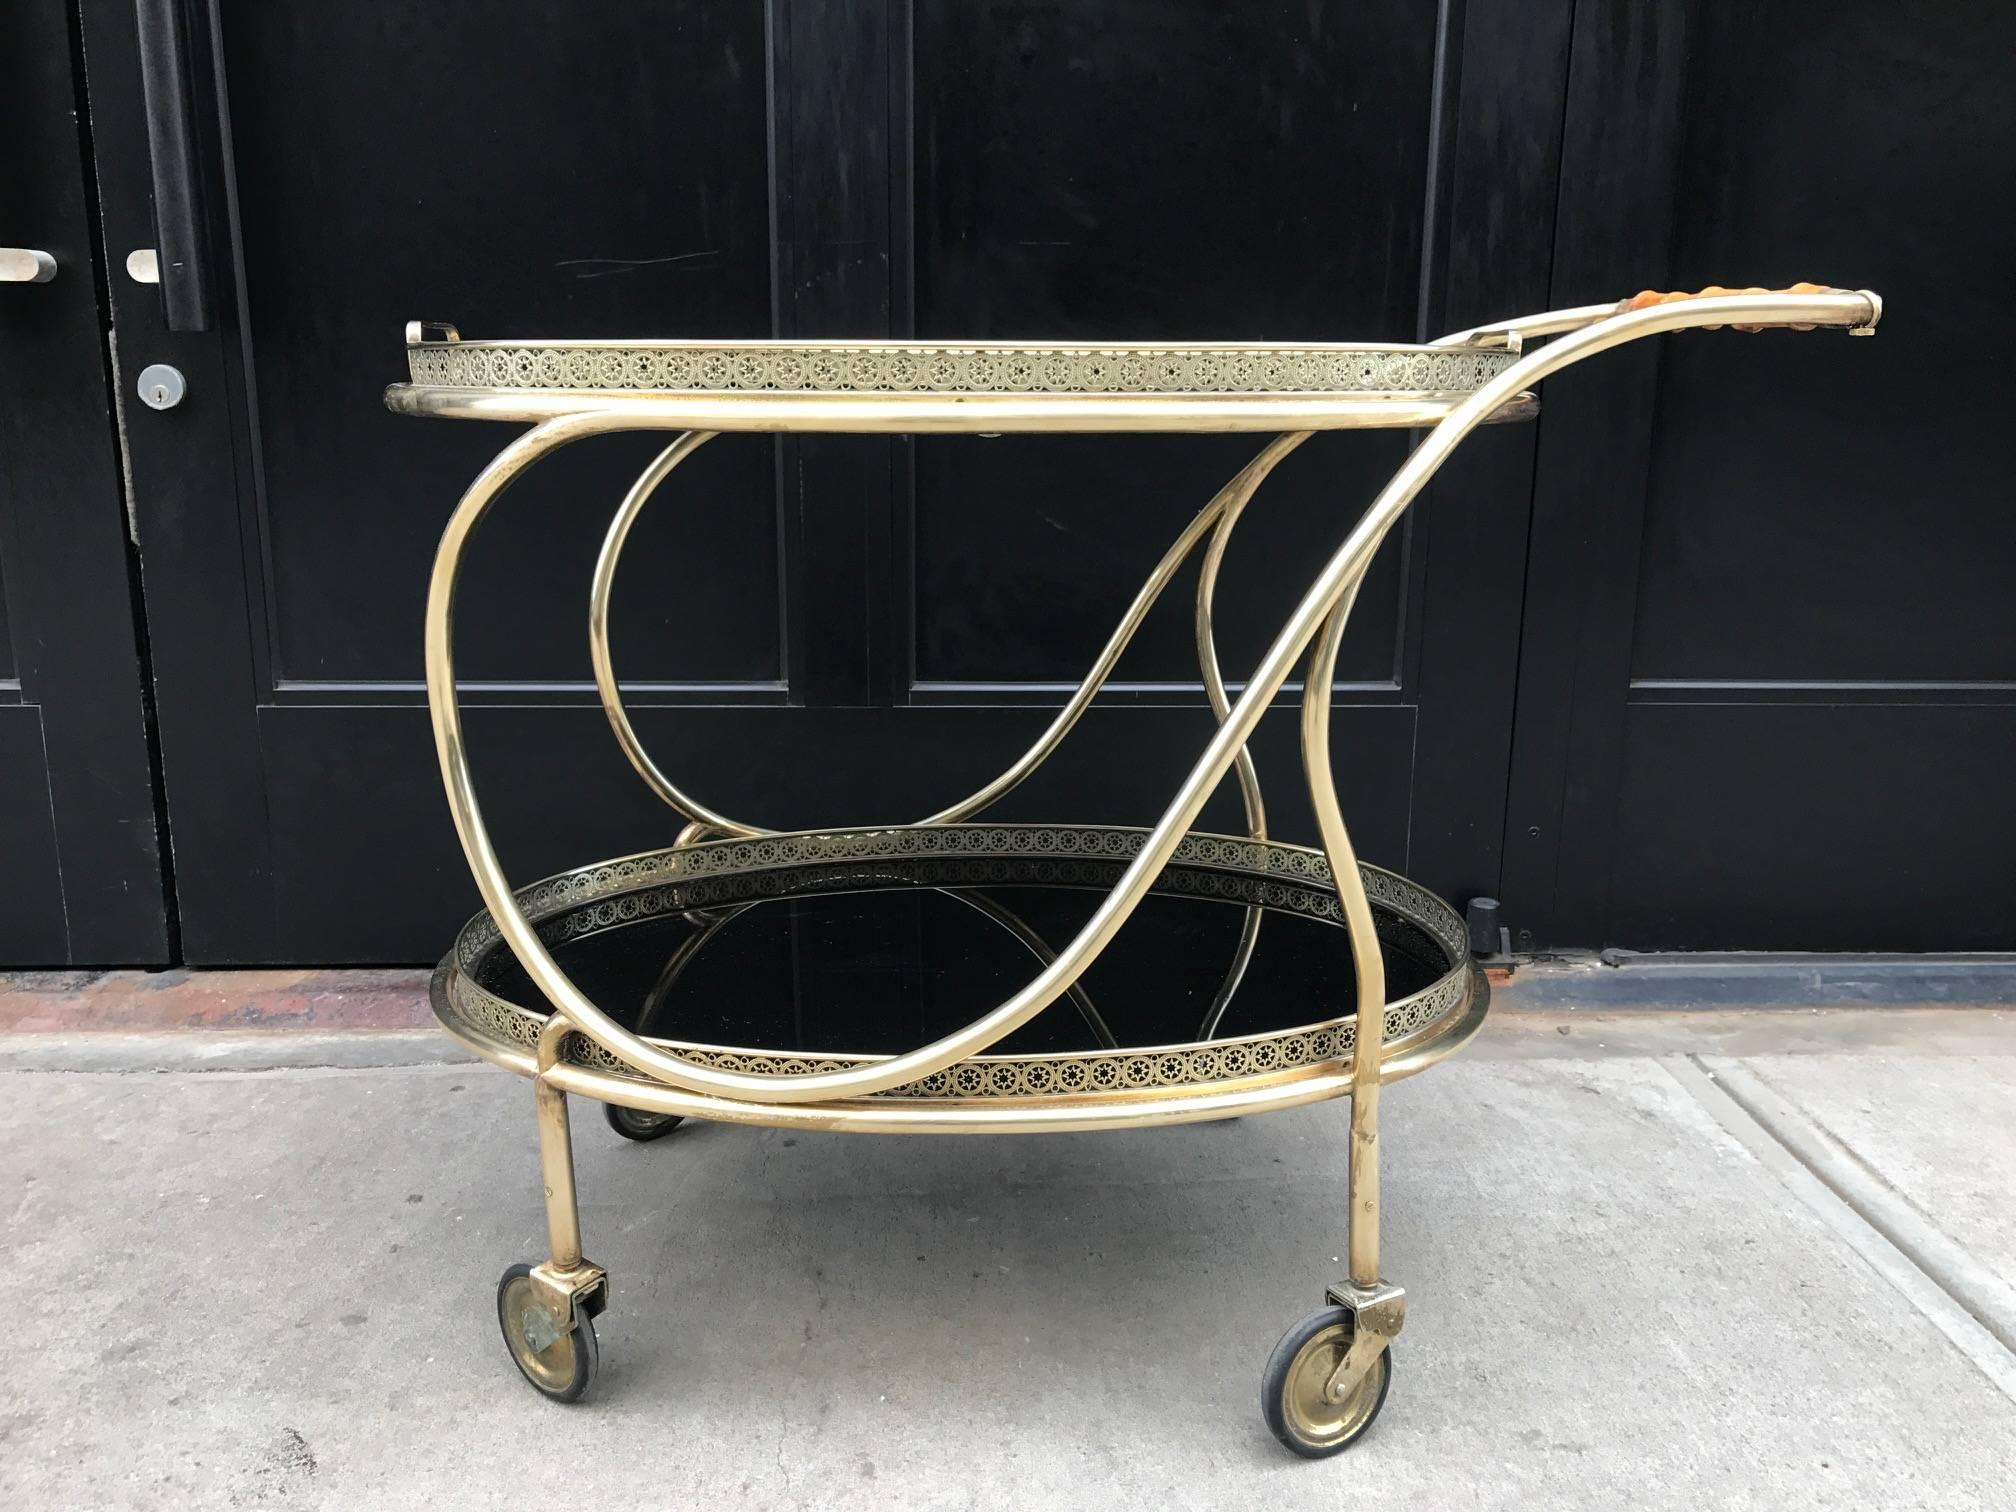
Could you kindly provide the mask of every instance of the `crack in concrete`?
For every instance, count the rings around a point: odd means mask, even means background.
[[[1870,1217],[1874,1188],[1849,1174],[1858,1167],[1815,1144],[1820,1133],[1799,1127],[1812,1122],[1740,1066],[1725,1064],[1712,1068],[1698,1055],[1661,1057],[1658,1063],[1733,1137],[1901,1295],[2012,1402],[2016,1402],[2016,1311],[2002,1317],[1990,1300],[1993,1287],[2008,1288],[1963,1249],[1921,1219],[1901,1223],[1893,1211],[1882,1224]],[[1965,1259],[1962,1265],[1940,1251],[1940,1242]]]

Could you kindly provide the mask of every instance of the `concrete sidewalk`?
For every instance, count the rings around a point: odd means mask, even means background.
[[[1387,1268],[1412,1304],[1386,1412],[1364,1443],[1337,1460],[1302,1463],[1273,1444],[1257,1414],[1258,1369],[1275,1339],[1341,1271],[1342,1104],[1222,1125],[1078,1138],[895,1140],[690,1126],[655,1146],[620,1142],[585,1108],[576,1128],[588,1248],[614,1281],[594,1396],[573,1409],[543,1403],[517,1377],[496,1334],[492,1289],[505,1264],[540,1257],[543,1231],[528,1087],[424,1034],[386,1030],[0,1036],[0,1160],[13,1323],[0,1395],[0,1508],[449,1508],[526,1506],[1062,1508],[2007,1508],[2016,1505],[2016,1016],[1991,1009],[1597,1015],[1513,1009],[1463,1055],[1387,1096]]]

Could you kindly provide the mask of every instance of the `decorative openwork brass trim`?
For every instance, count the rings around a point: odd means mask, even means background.
[[[877,827],[720,840],[645,852],[557,874],[515,892],[528,920],[538,926],[577,906],[657,886],[819,864],[931,857],[1129,861],[1141,851],[1147,831],[1128,827],[990,824]],[[1229,877],[1218,883],[1199,881],[1196,895],[1228,897],[1340,920],[1328,862],[1319,851],[1278,842],[1191,832],[1178,841],[1170,862],[1272,880],[1249,893]],[[1364,864],[1359,869],[1369,898],[1426,929],[1453,961],[1467,957],[1467,939],[1461,920],[1441,899],[1403,876]],[[488,913],[471,918],[457,937],[454,954],[465,972],[499,935]],[[699,908],[754,895],[729,888],[709,897],[690,891],[678,907]],[[1012,879],[1004,872],[994,876],[933,877],[924,885],[969,886]],[[1178,891],[1176,881],[1165,871],[1163,887]],[[922,880],[913,872],[900,880]]]
[[[958,888],[993,885],[1110,887],[1146,832],[1108,827],[990,825],[924,827],[778,835],[668,849],[585,867],[533,884],[516,895],[547,947],[648,919],[783,894],[799,895],[893,885]],[[1356,1041],[1355,1018],[1348,1016],[1243,1037],[1032,1056],[977,1056],[879,1095],[891,1099],[970,1099],[1080,1095],[1202,1086],[1351,1060]],[[1237,902],[1342,924],[1327,864],[1321,853],[1287,845],[1197,833],[1188,838],[1160,877],[1155,893]],[[1360,868],[1381,934],[1418,931],[1441,951],[1448,968],[1432,985],[1387,1007],[1385,1041],[1390,1053],[1417,1043],[1469,1005],[1474,990],[1462,922],[1443,902],[1408,880],[1375,867]],[[479,987],[475,977],[499,936],[487,913],[465,925],[439,981],[435,1006],[445,1021],[527,1049],[535,1045],[549,1018]],[[649,1041],[708,1066],[766,1076],[794,1076],[871,1064],[889,1057],[845,1057],[717,1046],[659,1038]],[[646,1080],[586,1037],[570,1035],[559,1052],[563,1061],[610,1074]]]
[[[457,341],[412,343],[407,352],[411,379],[415,385],[475,388],[660,392],[1096,394],[1264,394],[1297,393],[1404,395],[1468,393],[1516,361],[1515,354],[1501,350],[1353,345],[1201,345],[928,343],[493,342]]]
[[[1208,1043],[1022,1057],[978,1056],[884,1093],[871,1094],[871,1100],[947,1099],[961,1101],[1202,1088],[1321,1066],[1349,1066],[1355,1045],[1355,1023],[1348,1019]],[[483,990],[450,966],[444,970],[436,1011],[449,1028],[531,1050],[547,1020]],[[1427,1031],[1455,1021],[1473,1000],[1466,967],[1394,1007],[1387,1022],[1388,1054],[1410,1049],[1428,1038]],[[767,1076],[795,1076],[873,1064],[883,1057],[846,1057],[728,1049],[654,1037],[650,1041],[709,1066]],[[560,1058],[567,1063],[646,1085],[655,1085],[592,1042],[570,1034]]]

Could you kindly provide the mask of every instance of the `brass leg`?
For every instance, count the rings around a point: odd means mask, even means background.
[[[1330,1302],[1352,1312],[1353,1326],[1349,1348],[1330,1370],[1322,1391],[1326,1402],[1341,1403],[1356,1389],[1404,1324],[1405,1292],[1380,1278],[1379,1104],[1387,1004],[1384,967],[1369,901],[1336,795],[1329,746],[1330,705],[1337,655],[1359,584],[1354,580],[1326,621],[1309,658],[1303,698],[1302,747],[1306,778],[1350,939],[1357,979],[1356,1032],[1353,1050],[1350,1131],[1347,1160],[1347,1216],[1348,1282],[1330,1289]]]
[[[1363,1086],[1354,1085],[1351,1100],[1350,1135],[1347,1175],[1349,1201],[1348,1234],[1349,1275],[1354,1284],[1367,1287],[1379,1281],[1379,1171],[1378,1120],[1380,1084],[1376,1079]]]
[[[607,1275],[582,1255],[567,1098],[547,1077],[572,1026],[556,1012],[539,1040],[534,1088],[539,1131],[541,1167],[549,1235],[549,1258],[541,1264],[508,1268],[498,1290],[498,1316],[508,1349],[527,1380],[550,1399],[576,1401],[591,1384],[600,1356],[592,1320],[604,1310],[607,1298]]]
[[[557,1060],[557,1047],[568,1031],[565,1020],[555,1015],[542,1035],[539,1047],[539,1073],[535,1080],[542,1177],[549,1232],[549,1258],[547,1265],[556,1273],[573,1273],[583,1265],[567,1097],[553,1085],[545,1074]]]
[[[559,1293],[571,1301],[592,1289],[599,1295],[607,1290],[604,1272],[583,1259],[567,1098],[547,1076],[559,1059],[560,1049],[572,1026],[558,1013],[551,1017],[538,1043],[535,1088],[542,1177],[549,1233],[549,1260],[533,1270],[536,1277],[544,1272]],[[591,1311],[601,1312],[602,1301],[596,1300]]]
[[[1389,1346],[1405,1322],[1405,1292],[1379,1279],[1379,1117],[1386,1006],[1383,960],[1363,879],[1337,800],[1329,748],[1330,705],[1338,648],[1370,554],[1366,554],[1326,618],[1308,658],[1302,702],[1301,750],[1310,795],[1352,952],[1356,976],[1356,1029],[1352,1059],[1350,1132],[1347,1154],[1347,1218],[1348,1280],[1328,1288],[1328,1307],[1294,1324],[1274,1349],[1262,1374],[1262,1414],[1277,1438],[1295,1453],[1317,1458],[1341,1452],[1365,1434],[1382,1409],[1393,1371]]]

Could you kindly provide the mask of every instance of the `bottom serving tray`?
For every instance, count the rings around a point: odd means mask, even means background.
[[[885,1059],[958,1029],[1014,993],[1074,935],[1144,841],[1144,830],[1079,826],[956,825],[805,833],[716,841],[650,852],[560,874],[522,890],[518,899],[563,970],[609,1015],[635,1034],[700,1064],[782,1077]],[[882,1122],[853,1118],[856,1127],[906,1128],[898,1112],[949,1115],[963,1109],[1072,1109],[1068,1121],[980,1120],[991,1127],[1094,1127],[1171,1119],[1171,1099],[1235,1092],[1214,1117],[1287,1105],[1345,1091],[1356,1034],[1352,954],[1322,854],[1297,846],[1194,833],[1186,838],[1133,916],[1070,992],[986,1054],[851,1104],[784,1106],[690,1097],[636,1072],[580,1033],[564,1044],[562,1087],[624,1105],[767,1122],[817,1123],[822,1106],[887,1110]],[[1458,916],[1438,898],[1396,874],[1364,867],[1388,982],[1385,1079],[1406,1075],[1453,1051],[1480,1026],[1489,995]],[[547,1010],[486,914],[467,924],[433,979],[434,1010],[450,1032],[482,1056],[528,1074]]]

